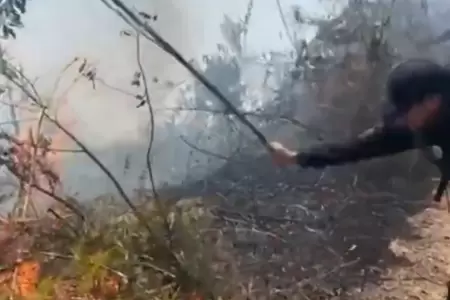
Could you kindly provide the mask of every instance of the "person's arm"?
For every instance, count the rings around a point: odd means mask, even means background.
[[[418,145],[415,141],[414,133],[405,127],[391,127],[377,126],[368,130],[356,138],[348,142],[340,143],[333,143],[321,145],[313,148],[308,151],[298,153],[296,157],[298,165],[308,167],[322,167],[350,163],[368,159],[396,154],[425,145]]]

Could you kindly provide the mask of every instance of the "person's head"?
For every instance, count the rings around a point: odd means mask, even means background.
[[[388,79],[387,87],[389,112],[385,113],[385,122],[392,123],[400,123],[407,126],[414,131],[419,131],[424,128],[438,124],[444,110],[443,92],[447,90],[443,78],[442,67],[437,64],[424,60],[414,60],[400,65],[392,71]]]

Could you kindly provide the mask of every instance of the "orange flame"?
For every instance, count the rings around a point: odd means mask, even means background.
[[[13,283],[12,289],[15,294],[24,297],[29,297],[35,295],[40,275],[40,264],[36,261],[31,260],[27,261],[24,261],[18,264],[15,271],[15,277]]]
[[[25,185],[34,184],[52,193],[59,193],[62,189],[62,184],[59,179],[59,175],[63,172],[63,165],[64,153],[59,150],[63,149],[67,149],[70,143],[70,139],[58,128],[44,117],[40,127],[39,120],[34,124],[30,124],[21,130],[18,139],[21,145],[15,149],[15,163],[21,171],[20,176],[27,181]],[[67,109],[67,99],[62,99],[59,104],[58,115],[58,122],[65,128],[69,130],[75,123],[73,116],[69,113],[70,109]],[[48,196],[35,189],[28,187],[28,195],[29,201],[33,201],[34,207],[46,207],[54,201]],[[36,112],[25,111],[21,111],[21,116],[30,117],[36,117]],[[39,200],[39,204],[35,203]]]

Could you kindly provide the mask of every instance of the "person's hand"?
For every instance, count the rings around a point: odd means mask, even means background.
[[[297,152],[288,149],[278,142],[271,142],[270,145],[271,154],[273,162],[278,166],[282,167],[296,164],[297,162]]]

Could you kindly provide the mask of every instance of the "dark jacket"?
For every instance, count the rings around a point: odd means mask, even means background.
[[[450,178],[450,137],[450,111],[448,107],[450,100],[450,69],[426,60],[411,60],[402,63],[392,70],[388,78],[386,86],[387,102],[392,107],[392,111],[386,114],[383,123],[368,130],[357,137],[345,142],[324,144],[298,154],[298,163],[305,167],[313,167],[318,168],[355,162],[368,159],[396,154],[409,150],[437,146],[442,149],[442,158],[434,161],[446,178]],[[421,101],[428,95],[441,94],[444,101],[439,115],[433,124],[418,132],[413,132],[405,126],[394,121],[407,111],[413,104]]]

